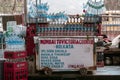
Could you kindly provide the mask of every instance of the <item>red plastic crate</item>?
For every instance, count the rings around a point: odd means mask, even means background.
[[[4,72],[4,80],[28,80],[28,71],[24,69],[19,70],[13,71],[9,70]]]
[[[4,62],[4,80],[28,80],[28,66],[27,62],[19,62],[15,63],[9,62]]]
[[[27,56],[27,52],[25,51],[16,51],[18,52],[10,51],[5,51],[4,54],[4,58],[13,59],[21,58],[25,58]]]
[[[27,62],[14,62],[16,63],[10,62],[4,62],[4,69],[7,70],[13,70],[26,69],[28,68],[28,66]]]
[[[26,69],[20,69],[18,70],[5,70],[4,73],[4,80],[28,80],[28,70]]]

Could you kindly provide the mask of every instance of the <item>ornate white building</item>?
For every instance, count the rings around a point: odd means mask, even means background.
[[[102,13],[102,33],[108,35],[108,37],[112,40],[117,36],[120,34],[120,10],[108,10],[110,11],[106,11],[103,15]]]

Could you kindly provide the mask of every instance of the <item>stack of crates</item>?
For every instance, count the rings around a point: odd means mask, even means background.
[[[12,51],[5,51],[4,54],[5,59],[6,57],[6,61],[4,63],[4,80],[28,80],[28,65],[26,60],[25,59],[27,55],[26,51],[14,51],[16,52]]]

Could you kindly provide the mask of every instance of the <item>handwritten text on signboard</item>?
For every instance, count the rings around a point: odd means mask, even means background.
[[[40,48],[39,46],[40,56],[40,67],[49,67],[53,69],[73,69],[80,68],[86,66],[92,66],[93,64],[93,39],[88,40],[86,39],[82,39],[66,38],[58,38],[60,39],[56,38],[47,38],[45,39],[43,38],[39,40],[40,45],[39,43]]]

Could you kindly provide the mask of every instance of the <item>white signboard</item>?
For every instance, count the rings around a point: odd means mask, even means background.
[[[87,67],[94,66],[93,55],[93,39],[89,40],[81,38],[40,38],[39,41],[39,58],[38,58],[39,69],[41,69],[45,67],[48,67],[54,70],[70,70],[79,69],[83,67]]]

